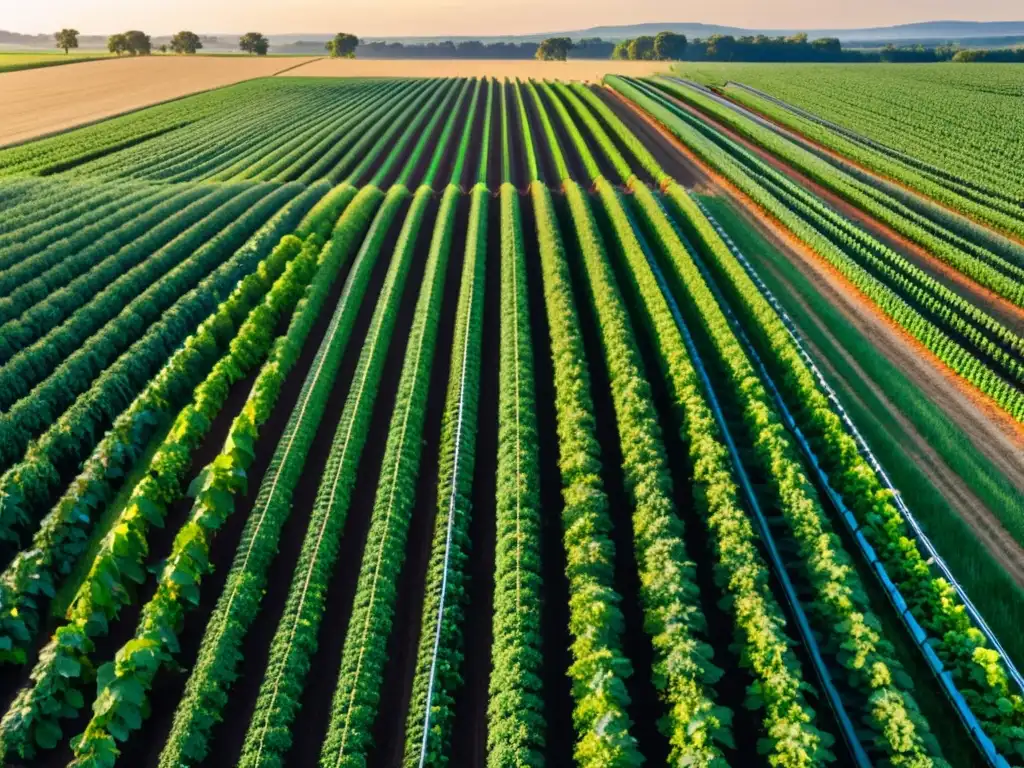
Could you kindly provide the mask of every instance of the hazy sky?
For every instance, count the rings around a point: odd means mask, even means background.
[[[1019,0],[841,0],[701,0],[685,3],[660,0],[417,0],[0,0],[0,28],[27,33],[50,32],[69,25],[85,33],[109,33],[118,29],[139,28],[156,35],[188,28],[200,32],[238,32],[255,29],[268,33],[350,31],[362,36],[501,35],[577,29],[593,26],[657,21],[702,22],[757,28],[811,28],[875,26],[938,19],[1016,20],[1024,16]]]

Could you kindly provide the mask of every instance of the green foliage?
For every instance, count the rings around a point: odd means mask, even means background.
[[[865,269],[847,250],[865,258],[870,254],[866,247],[848,234],[834,235],[836,225],[834,221],[815,219],[817,226],[801,216],[799,211],[823,209],[823,203],[810,201],[805,208],[801,208],[784,195],[785,190],[792,191],[792,184],[783,182],[781,192],[732,157],[727,150],[705,135],[713,130],[700,120],[694,126],[684,111],[673,108],[670,102],[645,86],[610,75],[608,81],[615,88],[636,101],[690,146],[693,151],[743,191],[764,211],[780,222],[835,268],[894,322],[958,374],[988,396],[1016,420],[1024,422],[1024,394],[983,359],[984,354],[999,360],[998,351],[976,335],[978,353],[974,346],[957,339],[957,332],[970,333],[970,324],[950,311],[945,331],[933,318],[933,307],[919,309],[902,291],[891,287]],[[753,160],[766,173],[770,173],[765,164]],[[919,290],[916,298],[924,296]]]
[[[543,749],[546,737],[542,683],[543,661],[539,606],[541,598],[539,467],[531,336],[524,243],[517,190],[511,184],[503,184],[500,191],[501,263],[501,332],[499,373],[496,556],[493,605],[492,666],[489,688],[488,725],[488,764],[491,768],[543,766]]]
[[[181,344],[271,249],[273,242],[261,241],[259,250],[242,248],[247,238],[299,191],[297,185],[273,190],[261,189],[247,199],[253,204],[222,232],[209,239],[184,262],[129,304],[117,318],[72,354],[30,396],[19,401],[0,422],[0,429],[7,429],[9,451],[21,445],[30,435],[42,433],[32,444],[22,460],[0,478],[0,499],[4,499],[0,529],[8,540],[18,537],[20,527],[36,518],[51,501],[57,486],[92,450],[105,430],[142,390]],[[104,369],[100,365],[119,350],[118,343],[131,347]]]
[[[667,80],[652,81],[661,89],[700,108],[783,159],[815,181],[831,189],[845,199],[923,247],[932,255],[1019,306],[1024,306],[1024,267],[1002,258],[997,254],[936,229],[928,219],[884,194],[879,194],[867,181],[861,181],[814,154],[777,135],[773,131],[727,107],[698,91]],[[867,238],[862,239],[878,253],[876,271],[884,270],[895,279],[914,285],[934,297],[933,304],[949,308],[946,313],[954,311],[1024,353],[1024,343],[986,313],[964,299],[892,250]]]
[[[264,56],[268,53],[270,45],[269,41],[265,36],[258,32],[248,32],[239,38],[239,49],[243,52],[260,56]]]
[[[859,522],[861,531],[880,558],[889,577],[907,599],[909,611],[930,636],[936,652],[996,747],[1005,754],[1023,754],[1018,731],[1024,721],[1024,698],[1010,690],[1008,677],[979,631],[971,626],[971,621],[948,583],[933,575],[902,516],[832,409],[810,370],[806,366],[783,323],[730,252],[714,245],[717,240],[703,216],[696,216],[682,193],[676,192],[669,198],[684,211],[700,230],[707,249],[760,349],[782,372],[779,381],[801,429],[810,442],[831,482]]]
[[[451,367],[441,433],[436,519],[422,611],[422,619],[411,699],[406,721],[405,761],[430,767],[443,765],[453,725],[455,691],[461,685],[462,631],[465,603],[466,562],[468,555],[472,484],[475,458],[487,250],[487,218],[489,194],[486,186],[473,187],[460,291],[451,354]]]
[[[566,61],[570,52],[574,46],[571,38],[567,37],[553,37],[542,40],[535,55],[538,60],[547,61]]]
[[[64,28],[54,34],[56,47],[64,49],[66,56],[71,48],[79,48],[79,42],[78,38],[79,32],[72,28]]]
[[[418,204],[409,213],[380,292],[320,483],[285,606],[270,648],[270,654],[238,766],[262,766],[266,760],[281,760],[291,744],[291,727],[299,707],[312,656],[317,646],[317,635],[357,473],[383,371],[418,232],[427,207],[427,195],[420,195]],[[367,281],[392,225],[409,195],[403,186],[390,189],[367,234],[353,268],[354,280]],[[353,319],[359,304],[338,309]],[[351,329],[351,318],[343,327]]]
[[[181,31],[176,33],[171,37],[169,45],[171,51],[177,54],[194,54],[204,47],[201,38],[192,31]]]
[[[40,739],[40,734],[60,733],[59,719],[73,717],[85,704],[81,688],[92,676],[94,639],[105,634],[122,606],[132,601],[133,585],[144,582],[148,527],[162,524],[169,506],[183,496],[189,456],[203,440],[226,401],[231,386],[269,354],[239,416],[234,421],[223,453],[202,472],[189,491],[197,498],[193,520],[180,531],[153,600],[147,606],[153,621],[142,621],[142,636],[128,643],[113,664],[100,666],[93,721],[85,733],[71,743],[82,765],[111,766],[117,753],[114,743],[141,725],[142,701],[156,671],[177,649],[176,632],[181,620],[182,599],[197,603],[198,577],[208,569],[205,537],[218,528],[233,508],[233,495],[244,488],[245,470],[253,460],[252,443],[260,425],[264,423],[313,323],[299,307],[285,335],[274,340],[273,329],[296,305],[315,268],[323,240],[312,234],[263,301],[248,317],[231,344],[231,354],[220,360],[196,391],[192,403],[181,411],[151,462],[150,471],[137,486],[103,542],[63,624],[41,652],[29,685],[18,693],[17,702],[0,723],[0,754],[31,757],[37,744],[45,748],[50,739]],[[133,691],[131,698],[119,694],[125,688]]]
[[[325,48],[333,58],[348,58],[352,59],[356,57],[356,49],[359,43],[358,37],[354,35],[346,33],[337,33],[334,38],[326,43]]]
[[[601,477],[600,449],[596,434],[594,408],[590,393],[590,380],[579,319],[574,302],[566,251],[563,245],[551,194],[543,184],[532,184],[531,191],[536,220],[553,366],[564,509],[562,515],[570,598],[569,602],[572,662],[569,671],[575,704],[573,718],[577,737],[573,754],[580,768],[635,768],[644,762],[636,741],[630,732],[629,697],[625,681],[632,675],[632,664],[622,651],[624,620],[619,605],[622,598],[615,589],[614,544],[611,537],[612,523]]]
[[[211,729],[222,719],[231,686],[237,677],[240,649],[247,632],[259,612],[270,564],[277,551],[281,530],[291,510],[292,494],[302,475],[304,465],[350,337],[356,311],[363,298],[368,280],[368,269],[354,267],[348,290],[336,309],[260,487],[219,600],[204,633],[198,656],[175,714],[172,730],[160,756],[160,766],[196,765],[206,756]],[[291,325],[299,349],[320,315],[343,266],[349,261],[366,232],[383,195],[375,188],[365,188],[353,199],[337,223],[320,256],[319,267],[306,295],[300,302]]]
[[[54,594],[59,578],[68,574],[86,550],[93,525],[161,428],[167,426],[223,353],[227,352],[235,332],[302,246],[299,241],[285,237],[271,253],[269,247],[294,226],[298,218],[325,191],[322,185],[302,194],[265,225],[244,248],[253,255],[269,254],[261,265],[244,277],[232,292],[184,343],[127,409],[118,418],[83,465],[81,471],[39,526],[29,547],[19,553],[0,576],[0,604],[6,607],[0,619],[0,637],[10,638],[9,660],[22,661],[25,648],[34,636],[39,620],[40,601]],[[42,441],[33,460],[39,468],[24,467],[21,475],[42,474],[49,460]]]
[[[430,249],[412,323],[380,473],[371,520],[347,631],[328,729],[321,751],[320,764],[323,768],[363,765],[371,748],[373,724],[379,705],[389,642],[411,515],[415,504],[416,483],[420,467],[427,402],[457,207],[461,194],[457,186],[447,186],[434,226]],[[422,207],[430,200],[429,187],[420,188],[413,206]],[[403,242],[414,236],[414,232],[403,233]]]
[[[586,293],[595,312],[610,383],[623,460],[623,478],[633,506],[633,540],[640,577],[645,629],[652,637],[655,654],[652,676],[669,710],[662,726],[671,741],[673,763],[720,767],[725,765],[721,747],[732,744],[730,710],[715,703],[713,687],[723,672],[713,664],[713,650],[706,640],[707,626],[700,605],[693,564],[684,547],[684,526],[677,514],[662,434],[631,323],[590,205],[578,185],[566,181],[565,188],[588,285]],[[623,209],[605,181],[599,180],[598,187],[621,247],[637,252]],[[804,737],[812,752],[815,744],[812,732]],[[796,659],[786,659],[791,667],[797,665]],[[745,649],[756,647],[748,638]]]
[[[908,689],[908,682],[890,644],[880,635],[880,622],[871,609],[853,564],[837,536],[833,533],[824,510],[799,461],[795,449],[767,393],[701,273],[658,202],[645,187],[636,186],[634,199],[644,221],[656,234],[656,240],[684,292],[682,299],[696,308],[702,324],[726,370],[728,383],[740,405],[757,463],[771,487],[778,506],[797,545],[800,562],[815,590],[809,609],[821,634],[829,639],[824,646],[848,673],[846,680],[862,697],[857,703],[875,734],[875,740],[894,765],[931,766],[939,750]],[[686,211],[686,223],[695,228],[694,216],[704,217],[681,188],[673,184],[669,198]],[[704,239],[703,243],[727,254],[726,245],[714,234],[714,240]],[[705,236],[710,228],[705,219],[703,229]]]

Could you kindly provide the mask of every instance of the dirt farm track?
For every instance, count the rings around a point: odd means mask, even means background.
[[[551,78],[596,81],[611,72],[643,77],[665,68],[656,62],[576,61],[561,63],[509,60],[454,60],[432,61],[396,60],[336,60],[296,57],[263,58],[249,57],[154,57],[114,59],[0,74],[0,104],[4,105],[4,118],[0,123],[0,147],[50,134],[160,102],[254,78],[285,73],[290,76],[351,77],[442,77]]]

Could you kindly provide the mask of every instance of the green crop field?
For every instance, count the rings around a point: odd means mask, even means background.
[[[920,472],[893,475],[919,493],[900,495],[874,454],[927,421],[942,461],[971,458],[965,482],[1006,530],[1006,547],[1024,544],[1023,509],[1007,470],[978,450],[957,449],[956,430],[908,377],[892,395],[908,419],[895,438],[873,419],[862,436],[850,415],[867,421],[859,389],[828,386],[846,348],[867,344],[865,388],[890,364],[864,335],[798,330],[828,309],[827,298],[777,302],[773,293],[800,278],[724,199],[745,202],[796,240],[1001,423],[1024,423],[1024,340],[1012,314],[1024,304],[1024,247],[1005,235],[1021,223],[1006,185],[999,199],[978,191],[992,178],[968,176],[922,151],[914,170],[971,203],[955,213],[923,186],[896,186],[779,134],[761,113],[682,79],[608,77],[604,85],[531,80],[268,78],[211,91],[0,151],[0,750],[5,766],[432,766],[631,768],[638,766],[1024,766],[1020,584],[990,553],[991,540],[950,507],[921,509],[926,525],[959,524],[931,538],[917,524],[918,499],[945,498]],[[931,255],[914,261],[816,191],[822,188]],[[959,547],[949,570],[936,548]]]

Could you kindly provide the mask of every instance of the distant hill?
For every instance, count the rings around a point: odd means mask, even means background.
[[[954,40],[963,37],[1000,37],[1024,35],[1024,21],[995,22],[947,21],[933,21],[881,27],[852,29],[750,29],[698,23],[649,23],[633,25],[595,27],[582,30],[560,33],[573,37],[601,37],[605,39],[622,39],[665,31],[671,31],[693,37],[705,38],[714,34],[739,36],[763,34],[774,36],[806,32],[810,38],[835,37],[845,42],[850,40],[865,41],[883,40],[904,41],[926,39]]]
[[[537,42],[549,36],[568,36],[574,39],[597,37],[613,41],[666,31],[684,34],[691,38],[706,38],[715,34],[739,36],[762,34],[776,36],[806,32],[811,39],[822,37],[836,37],[845,43],[868,44],[886,42],[902,43],[924,41],[956,42],[984,38],[1024,38],[1024,21],[986,22],[958,21],[930,21],[900,25],[853,29],[751,29],[703,23],[661,22],[614,26],[601,26],[584,29],[513,36],[449,36],[415,37],[364,35],[365,40],[396,42],[407,44],[448,41],[479,40],[483,42]],[[333,32],[307,32],[298,34],[268,34],[273,50],[280,52],[299,49],[318,50],[333,36]],[[0,47],[53,48],[52,34],[31,35],[0,30]],[[237,47],[238,33],[206,33],[203,37],[218,40],[206,44],[207,51],[227,50]],[[83,48],[105,47],[106,36],[81,36],[80,43]],[[165,42],[167,35],[154,34],[154,43]]]

